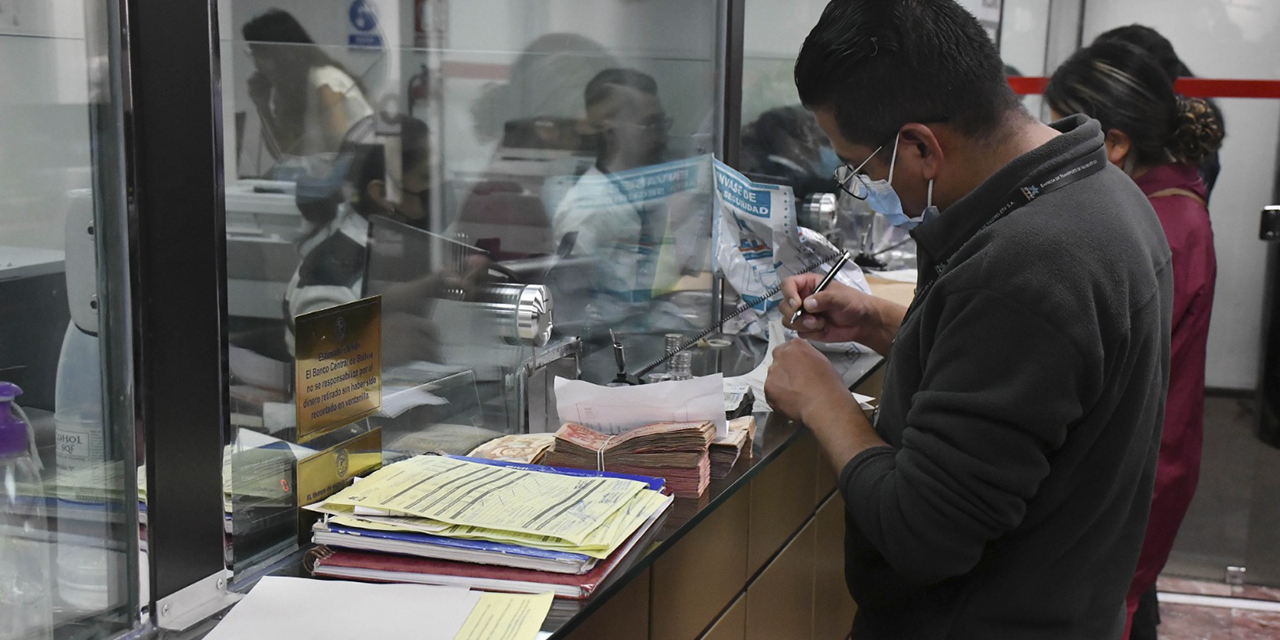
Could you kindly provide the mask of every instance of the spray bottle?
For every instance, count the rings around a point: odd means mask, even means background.
[[[52,537],[48,524],[42,479],[29,428],[14,404],[14,399],[23,392],[13,383],[0,382],[0,638],[52,639]]]

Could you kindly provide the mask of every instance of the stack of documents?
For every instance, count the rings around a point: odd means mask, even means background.
[[[386,467],[310,509],[327,514],[327,519],[313,527],[313,541],[322,546],[312,553],[310,568],[315,575],[383,582],[409,582],[523,593],[553,592],[560,597],[585,598],[670,507],[671,497],[662,493],[662,479],[593,473],[449,456],[419,456]]]
[[[605,470],[629,474],[660,476],[666,480],[669,488],[677,497],[699,497],[705,490],[711,478],[709,446],[716,436],[716,428],[712,422],[664,422],[647,425],[615,435],[607,435],[577,423],[566,423],[556,434],[554,447],[544,458],[545,463],[554,466]]]

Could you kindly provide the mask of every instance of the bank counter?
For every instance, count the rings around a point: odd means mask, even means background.
[[[749,458],[744,451],[728,476],[715,480],[699,498],[675,498],[673,506],[609,576],[583,601],[556,598],[542,627],[542,638],[573,640],[739,640],[805,638],[838,640],[847,637],[856,608],[843,580],[844,512],[836,487],[837,478],[812,434],[795,422],[770,413],[756,413],[757,431]],[[846,378],[857,393],[879,397],[883,359],[866,353],[847,363]],[[306,577],[304,548],[265,570],[264,575]],[[163,633],[170,640],[199,640],[213,629],[227,610],[184,631]],[[241,590],[250,592],[253,582],[247,580]]]

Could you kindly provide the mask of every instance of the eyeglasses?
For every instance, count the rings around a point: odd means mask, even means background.
[[[885,145],[881,145],[860,164],[856,167],[851,167],[848,163],[838,166],[832,175],[837,184],[845,193],[858,200],[866,200],[869,194],[869,190],[861,170],[871,159],[883,149]]]
[[[840,165],[833,173],[833,178],[837,184],[844,192],[858,200],[865,200],[869,194],[868,184],[869,177],[861,173],[861,169],[877,154],[890,143],[886,143],[881,145],[860,164],[856,167],[852,167],[847,163]],[[951,118],[947,115],[941,115],[936,117],[921,119],[920,124],[947,123]],[[893,134],[895,142],[901,128]]]

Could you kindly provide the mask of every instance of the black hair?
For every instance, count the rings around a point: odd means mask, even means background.
[[[273,8],[255,17],[244,24],[241,31],[246,42],[256,50],[271,56],[282,68],[285,85],[281,87],[280,99],[286,104],[280,105],[286,113],[300,117],[305,109],[308,75],[311,69],[329,66],[336,67],[353,80],[362,93],[366,92],[363,82],[316,44],[298,21],[289,13],[280,9]]]
[[[1173,82],[1182,77],[1195,77],[1195,75],[1179,57],[1170,41],[1153,28],[1138,24],[1133,24],[1112,29],[1101,34],[1094,39],[1094,44],[1111,41],[1125,42],[1140,48],[1152,57]],[[1225,120],[1222,111],[1213,99],[1205,99],[1223,131],[1225,132]]]
[[[811,113],[800,104],[771,109],[762,113],[758,118],[743,127],[741,137],[740,169],[755,180],[792,186],[796,202],[803,202],[808,195],[815,192],[831,192],[837,187],[829,169],[823,169],[822,150],[831,148],[831,144]]]
[[[1082,113],[1098,120],[1104,130],[1116,129],[1129,136],[1137,164],[1147,166],[1165,164],[1171,159],[1197,165],[1220,147],[1223,135],[1220,124],[1205,101],[1180,97],[1175,93],[1172,82],[1155,58],[1136,46],[1115,40],[1096,43],[1077,52],[1055,71],[1045,91],[1045,97],[1052,110],[1062,115]]]
[[[584,100],[587,107],[597,104],[608,98],[617,87],[629,87],[649,95],[656,96],[658,91],[657,84],[652,76],[634,69],[624,68],[611,68],[600,72],[589,81],[584,90]]]
[[[315,43],[298,21],[289,13],[280,9],[273,8],[259,15],[245,23],[241,30],[246,41],[286,44],[297,44],[311,45]]]
[[[1124,42],[1133,45],[1149,54],[1173,82],[1179,77],[1190,77],[1194,75],[1176,54],[1171,42],[1157,31],[1144,25],[1134,24],[1111,29],[1095,37],[1094,44],[1112,41]]]
[[[951,0],[832,0],[803,44],[793,72],[801,101],[809,109],[832,106],[841,134],[851,142],[872,146],[883,144],[905,123],[945,120],[963,134],[982,141],[997,131],[1009,112],[1026,112],[1005,79],[1004,64],[990,38],[974,16]]]

